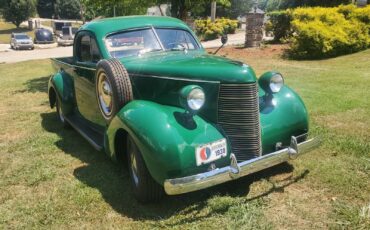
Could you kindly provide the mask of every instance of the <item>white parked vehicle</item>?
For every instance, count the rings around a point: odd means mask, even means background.
[[[34,49],[34,45],[31,37],[24,33],[12,33],[11,35],[11,39],[10,44],[11,48],[16,50],[21,49],[29,49],[33,50]]]
[[[66,46],[73,45],[75,33],[78,31],[78,28],[73,27],[69,26],[64,26],[62,29],[62,33],[58,39],[58,45],[61,46]]]

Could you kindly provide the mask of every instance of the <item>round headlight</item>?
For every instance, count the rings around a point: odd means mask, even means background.
[[[189,85],[184,87],[183,87],[180,92],[180,103],[186,110],[194,112],[200,110],[203,106],[205,102],[205,94],[203,90],[200,86],[194,85]]]
[[[269,86],[271,90],[271,92],[275,93],[279,92],[281,88],[282,88],[284,84],[284,80],[281,74],[277,74],[273,75],[270,79],[270,83]]]
[[[195,88],[191,90],[187,98],[187,103],[190,109],[195,110],[195,111],[201,109],[205,102],[205,96],[204,91],[200,88]]]

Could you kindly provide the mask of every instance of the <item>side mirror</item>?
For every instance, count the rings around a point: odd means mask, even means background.
[[[224,46],[227,42],[228,40],[228,35],[227,34],[223,34],[221,38],[221,42]]]
[[[228,35],[225,33],[224,33],[221,38],[221,41],[222,45],[213,53],[214,55],[227,43],[228,39]]]

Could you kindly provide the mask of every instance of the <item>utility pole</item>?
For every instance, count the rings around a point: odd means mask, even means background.
[[[216,17],[216,1],[212,1],[211,6],[211,21],[214,22]]]

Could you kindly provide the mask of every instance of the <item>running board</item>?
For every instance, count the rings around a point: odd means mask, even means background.
[[[92,128],[87,124],[87,122],[75,115],[69,115],[64,117],[67,122],[79,133],[98,151],[99,151],[103,150],[104,142],[104,134],[103,134]]]

